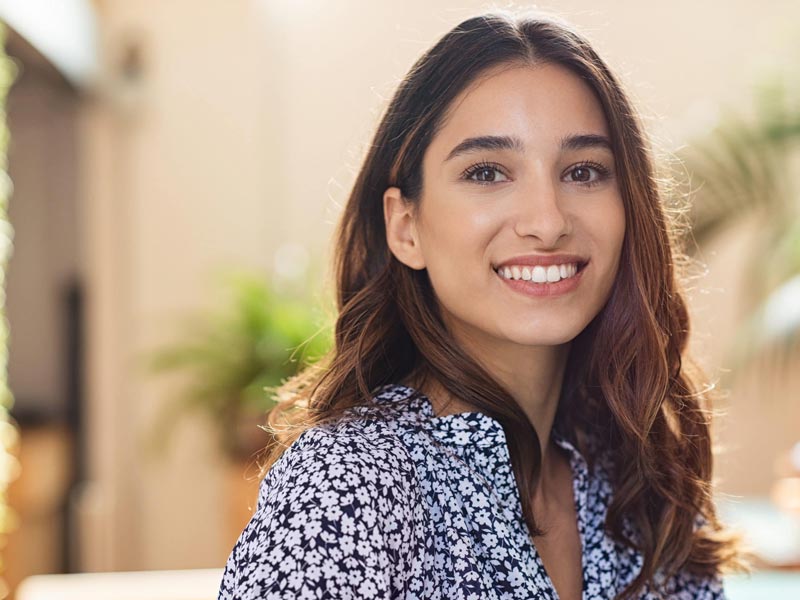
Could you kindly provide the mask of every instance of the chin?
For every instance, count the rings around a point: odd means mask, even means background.
[[[541,341],[538,340],[533,342],[531,345],[546,346],[560,346],[568,344],[574,340],[576,336],[569,336],[571,337],[553,339]]]
[[[554,346],[566,344],[576,338],[580,331],[565,331],[561,331],[543,332],[544,331],[532,332],[526,335],[520,335],[518,331],[514,336],[511,337],[511,341],[524,346]]]

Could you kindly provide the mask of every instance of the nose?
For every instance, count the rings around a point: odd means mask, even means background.
[[[541,177],[521,191],[520,196],[516,201],[517,209],[515,216],[514,227],[515,232],[522,237],[533,236],[539,239],[546,246],[555,246],[562,236],[568,235],[571,231],[571,222],[568,215],[561,206],[557,186],[547,177]]]

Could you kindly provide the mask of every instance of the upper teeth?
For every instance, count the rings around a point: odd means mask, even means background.
[[[510,266],[502,267],[497,270],[499,274],[507,279],[524,280],[532,280],[533,282],[542,283],[547,282],[552,283],[568,277],[574,276],[577,271],[577,263],[567,263],[569,264],[551,265],[546,267],[539,265],[533,267],[527,266]]]

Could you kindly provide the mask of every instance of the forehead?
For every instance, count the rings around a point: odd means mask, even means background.
[[[503,66],[492,69],[483,75],[454,99],[430,148],[431,155],[445,154],[465,137],[481,135],[515,135],[523,139],[528,150],[542,150],[553,147],[563,136],[580,132],[608,135],[607,123],[601,106],[592,89],[582,79],[566,68],[555,64],[546,63],[534,66]]]

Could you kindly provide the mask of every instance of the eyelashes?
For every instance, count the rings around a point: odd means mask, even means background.
[[[598,174],[596,179],[591,179],[588,181],[576,181],[574,182],[587,187],[593,187],[602,183],[611,177],[611,170],[603,165],[592,161],[584,161],[575,165],[568,170],[567,173],[573,173],[580,170],[595,170]]]
[[[597,174],[595,178],[587,181],[573,179],[571,182],[584,187],[590,188],[600,184],[609,179],[612,174],[609,168],[599,163],[592,161],[584,161],[571,166],[566,172],[567,175],[582,171],[589,171],[594,170]],[[495,172],[499,173],[504,177],[508,177],[503,167],[496,163],[482,161],[469,167],[463,171],[460,178],[481,185],[491,185],[495,183],[502,183],[503,180],[497,181],[494,175],[492,180],[483,180],[473,179],[474,175]]]

